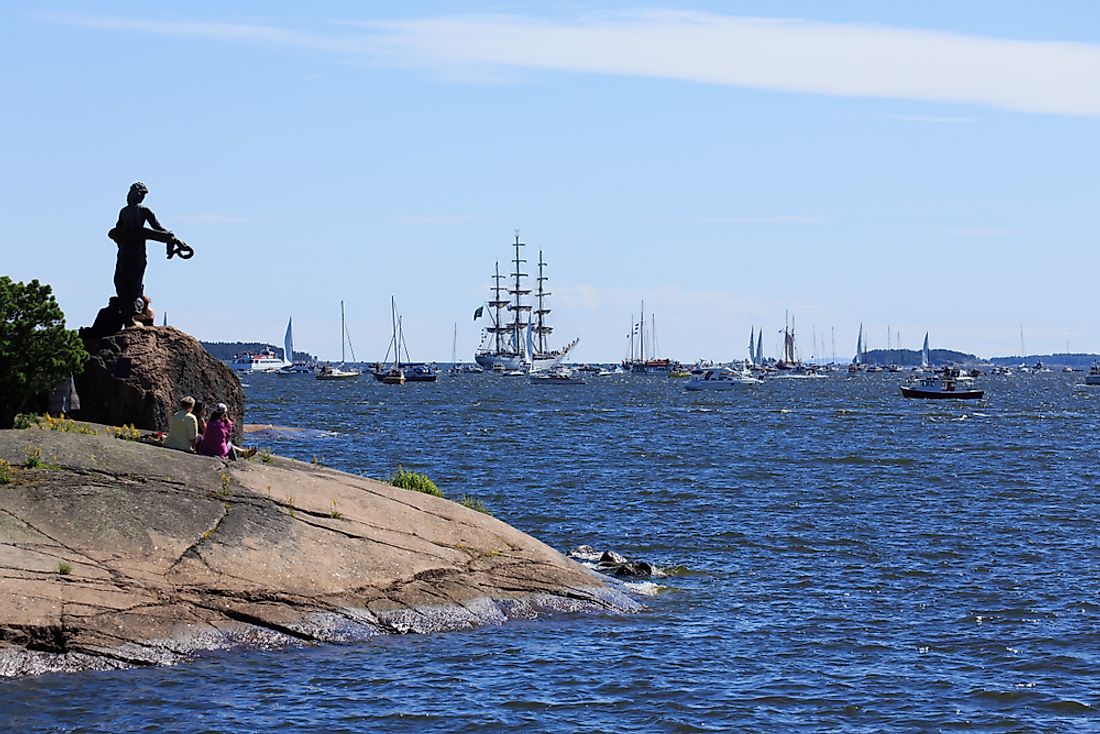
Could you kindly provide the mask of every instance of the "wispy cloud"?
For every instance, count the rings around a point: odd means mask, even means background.
[[[969,117],[941,116],[904,114],[890,115],[890,119],[892,119],[909,122],[938,124],[964,124],[977,122],[979,118]]]
[[[394,218],[393,223],[398,225],[419,226],[454,225],[484,221],[484,218],[471,215],[423,215],[419,216],[411,216]]]
[[[822,217],[799,215],[779,215],[777,216],[742,217],[714,217],[693,219],[690,223],[699,224],[732,225],[777,225],[800,224],[816,224],[825,221]]]
[[[698,12],[648,11],[590,16],[569,22],[511,15],[435,18],[332,24],[311,32],[254,22],[218,23],[132,19],[106,16],[55,14],[40,16],[50,21],[103,30],[153,33],[282,46],[305,47],[337,53],[368,55],[376,61],[428,68],[451,77],[488,78],[512,68],[636,76],[834,96],[892,98],[973,104],[1027,112],[1100,118],[1100,45],[1068,42],[1011,40],[888,26],[729,16]]]
[[[210,225],[235,224],[247,222],[248,218],[241,216],[228,214],[208,213],[197,213],[193,214],[186,214],[175,217],[178,221],[189,224]]]
[[[997,228],[960,228],[956,229],[947,230],[947,234],[963,236],[982,237],[999,237],[1010,236],[1016,234],[1013,230]]]

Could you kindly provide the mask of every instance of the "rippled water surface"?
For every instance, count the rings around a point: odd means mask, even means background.
[[[399,386],[256,375],[249,380],[248,421],[314,429],[257,438],[277,453],[383,478],[400,465],[428,473],[450,497],[477,496],[498,517],[562,550],[584,543],[676,568],[637,615],[553,618],[435,636],[378,637],[368,643],[214,654],[175,668],[46,677],[0,683],[0,730],[48,732],[374,732],[484,732],[929,731],[1056,732],[1100,731],[1100,583],[1098,444],[1100,388],[1084,388],[1081,374],[984,377],[985,401],[950,403],[902,400],[895,375],[837,375],[824,380],[777,380],[736,393],[694,394],[667,378],[622,376],[590,379],[585,386],[549,386],[487,375],[445,377],[438,383]]]

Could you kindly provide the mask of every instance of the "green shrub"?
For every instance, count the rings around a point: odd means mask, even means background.
[[[25,460],[23,464],[23,468],[32,469],[41,468],[45,466],[45,464],[42,459],[40,448],[27,449]]]
[[[14,481],[14,477],[11,464],[4,460],[0,459],[0,484],[9,484]]]
[[[72,568],[70,564],[64,561],[59,563],[58,572],[61,575],[68,575],[72,573]]]
[[[463,496],[459,503],[463,506],[468,508],[491,516],[491,514],[488,509],[480,500],[475,497]]]
[[[13,428],[18,429],[28,429],[40,426],[41,417],[35,414],[19,413],[14,417],[13,424]]]
[[[397,471],[390,481],[392,485],[402,488],[427,494],[438,497],[444,497],[442,491],[424,474],[403,469],[400,465]]]
[[[260,450],[257,455],[261,463],[268,464],[272,462],[273,456],[270,450],[265,448]]]
[[[6,276],[0,276],[0,366],[0,429],[14,426],[14,418],[38,397],[47,393],[62,379],[81,373],[88,356],[76,331],[65,329],[64,315],[53,296],[51,287],[33,280],[28,283],[17,282]]]

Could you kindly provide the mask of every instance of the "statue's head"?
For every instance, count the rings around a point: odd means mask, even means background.
[[[148,187],[141,181],[133,183],[130,187],[127,199],[128,203],[132,205],[141,202],[148,192]]]

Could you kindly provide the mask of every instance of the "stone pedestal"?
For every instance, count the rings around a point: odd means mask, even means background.
[[[216,402],[226,402],[235,431],[235,441],[240,443],[244,413],[244,394],[239,379],[230,368],[207,353],[196,339],[173,327],[140,326],[102,337],[84,337],[84,346],[91,356],[83,373],[75,379],[80,401],[79,419],[111,425],[131,424],[142,430],[167,431],[170,418],[179,407],[180,398],[188,395],[205,402],[208,416]]]

